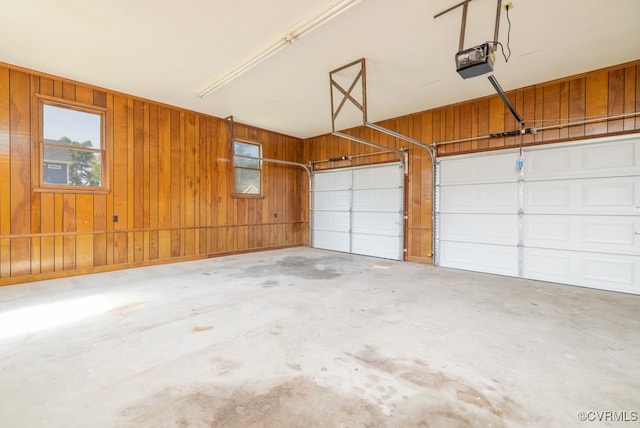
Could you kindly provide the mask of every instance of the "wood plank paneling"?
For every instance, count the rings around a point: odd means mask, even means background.
[[[100,232],[93,235],[93,256],[94,266],[98,267],[107,266],[107,233],[103,232],[107,230],[107,199],[106,195],[94,195],[93,214],[93,225],[95,230]]]
[[[542,93],[543,98],[542,103],[542,113],[543,127],[558,125],[560,122],[560,85],[551,85],[543,88]],[[541,139],[545,140],[558,139],[560,135],[560,128],[554,128],[542,131]]]
[[[565,124],[569,122],[569,82],[564,81],[560,83],[560,104],[559,108],[560,112],[560,118],[559,123]],[[564,139],[568,138],[568,127],[563,127],[558,130],[558,139]]]
[[[76,243],[76,235],[73,233],[76,232],[76,194],[70,194],[66,193],[62,195],[62,230],[65,234],[63,237],[63,258],[62,262],[64,270],[74,270],[77,266],[77,261],[76,256],[77,252]]]
[[[55,232],[55,219],[53,214],[55,210],[54,193],[42,193],[40,199],[41,208],[40,229],[41,233],[45,235],[41,240],[40,263],[41,273],[49,273],[55,271],[55,238],[51,234]]]
[[[10,102],[11,98],[10,89],[10,70],[5,68],[0,68],[0,278],[11,277],[11,239],[2,239],[2,236],[6,236],[11,234],[11,169],[10,158],[11,154],[10,137],[11,132],[10,117]]]
[[[153,263],[163,263],[247,250],[305,244],[308,234],[299,232],[308,226],[307,201],[298,192],[308,192],[306,174],[300,169],[271,165],[263,170],[263,195],[258,198],[235,198],[233,192],[230,133],[224,120],[9,66],[0,65],[0,285],[41,278],[64,276]],[[79,192],[35,189],[31,177],[38,163],[33,150],[37,145],[39,108],[35,94],[106,108],[105,134],[107,166],[107,190],[95,194]],[[239,131],[244,137],[262,144],[265,153],[292,161],[302,162],[302,140],[238,124]]]
[[[141,231],[133,233],[133,262],[140,262],[145,260],[144,252],[145,248],[144,241],[144,236],[145,220],[145,179],[147,176],[148,167],[145,161],[145,105],[142,101],[136,100],[133,103],[133,125],[130,132],[133,132],[132,141],[132,146],[129,151],[133,157],[130,161],[130,174],[132,178],[130,181],[132,203],[130,209],[130,228]],[[138,172],[134,171],[137,165]]]
[[[520,111],[527,127],[530,127],[536,123],[531,123],[533,118],[535,117],[535,99],[536,93],[535,88],[528,87],[530,88],[525,88],[522,92],[522,105]],[[534,142],[536,135],[526,134],[523,139],[523,144],[530,144]],[[481,133],[478,135],[486,135]]]
[[[586,118],[586,80],[583,76],[579,78],[569,81],[569,122],[577,122]],[[585,125],[577,125],[569,128],[569,137],[576,138],[581,137],[585,135]]]
[[[612,70],[608,76],[608,98],[607,115],[612,116],[623,114],[625,109],[625,69],[621,68],[621,69]],[[624,130],[624,122],[622,118],[618,120],[612,120],[607,122],[607,132],[618,132]]]
[[[159,144],[160,140],[159,131],[159,107],[156,105],[149,105],[149,193],[148,197],[149,201],[149,213],[148,211],[149,222],[148,229],[150,230],[148,240],[149,252],[149,256],[148,260],[157,260],[160,258],[159,245],[159,234],[157,230],[160,226],[159,196],[160,182],[160,159]]]
[[[82,234],[77,235],[76,246],[78,250],[76,268],[85,270],[90,269],[94,266],[94,238],[91,232],[95,230],[94,223],[94,195],[88,194],[78,194],[76,197],[76,205],[75,209],[76,215],[76,230]]]
[[[624,113],[633,113],[636,109],[636,87],[637,83],[636,76],[636,67],[626,67],[625,70],[624,93]],[[625,118],[623,127],[625,131],[634,130],[635,128],[635,121],[633,117]]]
[[[188,256],[192,256],[196,254],[196,231],[194,227],[196,223],[197,198],[195,178],[196,168],[195,117],[192,113],[184,114],[183,124],[184,144],[184,199],[184,211],[182,224],[186,225],[183,255]]]
[[[603,117],[607,116],[608,106],[608,81],[609,73],[606,71],[589,74],[586,78],[586,117],[590,119],[595,118]],[[586,135],[594,135],[605,134],[607,131],[607,121],[591,123],[586,125],[585,132]]]
[[[136,182],[140,180],[140,174],[134,174],[136,164],[135,135],[135,128],[134,115],[135,111],[134,106],[135,101],[131,98],[127,96],[127,139],[127,157],[126,161],[127,169],[127,196],[126,201],[127,219],[126,228],[129,231],[126,236],[127,242],[126,246],[127,250],[126,255],[127,263],[134,263],[136,251],[135,244],[135,238],[137,234],[135,231],[135,192]]]
[[[169,258],[181,257],[181,250],[183,239],[183,231],[178,228],[182,219],[183,205],[184,202],[182,197],[184,176],[184,155],[182,150],[181,131],[181,112],[174,109],[170,109],[170,132],[169,136],[170,140],[168,157],[170,164],[170,173],[167,204],[170,212],[170,220],[169,225],[171,229],[169,246],[170,250]]]
[[[31,232],[35,234],[41,233],[41,194],[37,192],[31,192]],[[31,239],[31,274],[36,275],[41,272],[42,250],[42,240],[40,236],[33,236]],[[36,76],[30,75],[32,91],[40,92],[40,78]],[[31,120],[31,135],[38,135],[38,124]],[[38,179],[38,174],[34,169],[32,162],[31,176],[32,183],[36,183]],[[31,110],[37,108],[36,100],[32,98]],[[34,154],[38,149],[32,145],[31,148]]]
[[[106,140],[108,156],[110,160],[107,166],[111,178],[109,182],[109,192],[106,198],[106,226],[105,230],[106,252],[106,266],[114,265],[114,232],[113,234],[115,224],[114,221],[114,204],[113,177],[115,176],[114,157],[115,152],[113,143],[115,128],[113,115],[114,109],[114,94],[107,94],[106,99],[107,111],[110,113],[106,125]]]
[[[64,242],[64,226],[63,228],[64,220],[63,215],[64,211],[63,198],[63,194],[59,193],[54,193],[54,200],[53,212],[55,239],[54,240],[54,270],[59,272],[64,270]]]
[[[505,131],[504,120],[505,122],[505,109],[504,104],[500,98],[496,97],[491,97],[489,101],[489,109],[490,115],[489,130],[491,134],[503,132]],[[504,147],[504,138],[492,138],[489,142],[489,148],[499,148]],[[448,150],[447,153],[458,153],[459,151],[455,149],[455,145],[453,145],[453,150]]]
[[[479,101],[477,104],[478,112],[478,120],[477,135],[484,136],[489,134],[490,122],[489,116],[490,108],[490,104],[488,99]],[[489,139],[484,138],[478,141],[477,145],[476,150],[486,150],[489,146]]]
[[[127,98],[119,94],[114,96],[113,113],[113,154],[111,163],[114,171],[111,180],[111,186],[113,198],[113,213],[111,217],[114,231],[125,231],[128,227],[128,184],[129,180],[128,159],[128,123],[129,117],[128,113]],[[111,251],[113,258],[113,264],[124,264],[128,263],[128,237],[126,233],[116,233],[112,235],[113,242]],[[114,219],[117,215],[117,221]]]
[[[30,233],[31,199],[31,90],[30,86],[31,80],[28,74],[20,71],[12,70],[10,74],[10,166],[10,232],[15,236]],[[11,276],[31,274],[31,240],[27,238],[18,238],[11,241]]]
[[[151,236],[149,231],[150,225],[150,217],[151,195],[150,190],[151,186],[150,171],[150,165],[151,161],[150,154],[150,106],[145,102],[141,107],[143,111],[143,122],[142,135],[143,139],[142,143],[143,147],[142,154],[143,158],[141,164],[137,164],[138,166],[142,165],[143,171],[143,175],[142,184],[143,188],[142,199],[143,201],[141,209],[142,223],[141,228],[144,229],[142,241],[143,249],[143,255],[142,260],[151,260],[150,243]]]
[[[635,75],[636,75],[635,84],[635,112],[636,112],[640,111],[640,66],[635,66],[636,70]],[[640,117],[636,115],[635,120],[635,128],[636,130],[640,129]]]

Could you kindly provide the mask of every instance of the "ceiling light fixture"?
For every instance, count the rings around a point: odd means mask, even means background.
[[[305,35],[329,21],[361,0],[333,0],[324,7],[318,10],[313,14],[305,18],[287,30],[284,35],[280,37],[256,52],[245,60],[237,64],[197,93],[197,97],[203,98],[235,79],[285,47],[293,43]]]

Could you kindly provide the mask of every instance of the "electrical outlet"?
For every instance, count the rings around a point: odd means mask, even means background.
[[[512,2],[509,2],[505,4],[504,7],[507,10],[513,9],[513,5]]]

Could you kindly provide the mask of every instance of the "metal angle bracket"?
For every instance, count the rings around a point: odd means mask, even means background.
[[[232,114],[224,119],[228,126],[230,131],[231,141],[234,141],[235,139],[235,127],[234,118]]]

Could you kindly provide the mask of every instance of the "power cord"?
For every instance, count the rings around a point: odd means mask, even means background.
[[[507,47],[508,54],[509,55],[505,54],[505,49],[502,43],[498,41],[486,42],[489,44],[494,45],[492,46],[498,45],[500,46],[502,53],[503,56],[505,60],[505,63],[507,63],[511,55],[510,42],[511,23],[509,15],[509,7],[507,7],[506,10],[506,15],[508,23],[507,40],[506,48]]]
[[[505,57],[505,62],[507,62],[511,55],[510,42],[511,23],[509,15],[509,11],[510,7],[506,6],[506,15],[508,23],[507,40],[507,49],[509,53],[509,55]],[[504,56],[504,52],[503,50],[503,54]]]
[[[501,49],[503,57],[505,58],[505,63],[507,62],[511,55],[511,52],[509,47],[507,44],[507,48],[509,53],[507,56],[505,53],[504,47],[502,43],[500,42],[495,41],[486,42],[492,46],[499,45]]]

